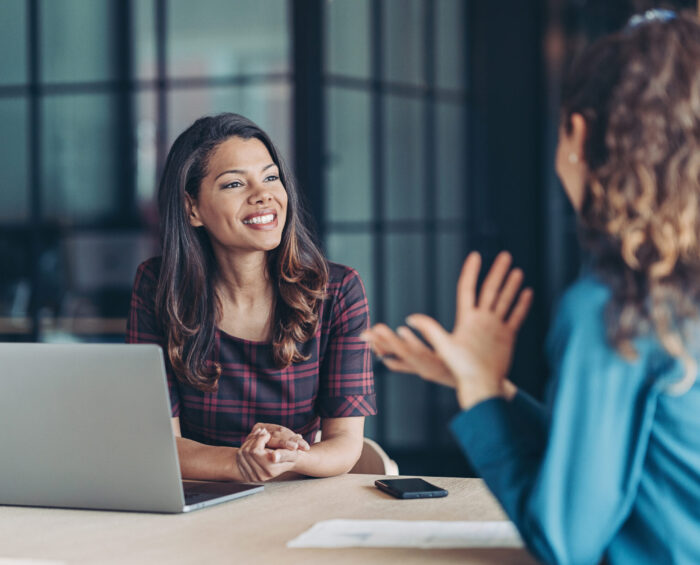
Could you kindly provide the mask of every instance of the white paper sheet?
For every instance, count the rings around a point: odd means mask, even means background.
[[[6,558],[0,557],[0,565],[65,565],[65,561],[47,560],[40,559],[22,558]]]
[[[287,546],[291,548],[377,547],[440,548],[518,548],[523,547],[523,543],[513,523],[508,521],[413,521],[391,520],[346,520],[338,519],[318,522],[308,530],[289,542]]]

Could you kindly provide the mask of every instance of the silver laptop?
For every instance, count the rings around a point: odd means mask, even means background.
[[[172,430],[168,392],[161,348],[152,345],[88,344],[30,344],[0,343],[0,504],[170,513],[187,512],[261,491],[264,486],[229,482],[197,482],[181,480],[176,445]]]

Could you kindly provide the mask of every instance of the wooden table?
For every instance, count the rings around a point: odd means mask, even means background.
[[[530,564],[536,561],[524,550],[502,549],[463,549],[443,550],[352,548],[330,549],[288,549],[285,544],[320,520],[339,518],[427,520],[503,520],[505,516],[480,479],[448,478],[428,479],[449,491],[449,497],[440,499],[397,500],[377,490],[372,484],[378,476],[354,474],[325,479],[302,479],[266,484],[264,492],[187,514],[167,515],[16,507],[0,506],[0,558],[44,559],[68,563],[203,563],[337,565],[352,563],[427,563]]]

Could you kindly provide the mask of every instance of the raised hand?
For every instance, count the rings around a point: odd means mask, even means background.
[[[484,281],[477,299],[477,282],[482,260],[478,253],[471,253],[465,262],[458,284],[456,322],[452,333],[448,333],[433,319],[423,315],[412,315],[407,321],[421,332],[447,366],[455,379],[460,403],[464,409],[483,399],[504,393],[506,377],[511,365],[516,335],[526,316],[532,301],[532,289],[520,290],[524,274],[518,269],[510,270],[511,256],[507,253],[499,253]]]
[[[393,370],[415,372],[425,379],[456,387],[460,404],[466,408],[485,398],[503,394],[507,384],[505,379],[511,365],[516,335],[526,316],[532,301],[532,289],[520,290],[524,274],[518,269],[510,270],[511,256],[507,253],[499,254],[486,277],[477,298],[477,282],[482,260],[478,253],[471,253],[465,262],[458,284],[456,321],[453,331],[449,334],[436,320],[421,314],[413,314],[406,322],[419,331],[433,348],[433,353],[405,328],[396,335],[387,328],[375,326],[365,334],[378,354],[382,355],[387,366]]]
[[[389,369],[396,372],[411,373],[417,374],[426,380],[454,388],[456,386],[456,382],[450,370],[440,357],[433,350],[428,347],[408,328],[404,326],[399,327],[395,333],[387,325],[379,323],[363,333],[362,337],[372,345],[372,349]]]

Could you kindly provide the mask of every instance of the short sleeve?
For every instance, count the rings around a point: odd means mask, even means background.
[[[159,265],[157,259],[150,259],[139,266],[136,275],[131,298],[129,315],[127,321],[126,343],[145,343],[159,345],[165,353],[166,349],[166,341],[155,314],[155,300]],[[180,411],[180,401],[176,379],[169,362],[166,356],[165,361],[167,380],[170,398],[172,417],[179,417]]]
[[[317,404],[318,413],[323,418],[333,418],[376,415],[376,400],[370,348],[368,344],[360,339],[360,334],[369,327],[369,309],[364,287],[358,273],[351,269],[345,268],[346,272],[336,289],[329,289],[334,295],[327,348],[320,369],[320,383]]]

